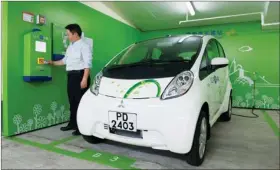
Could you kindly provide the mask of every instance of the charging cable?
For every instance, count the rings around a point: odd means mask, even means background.
[[[253,112],[251,112],[253,116],[248,116],[236,114],[232,114],[232,115],[248,118],[258,118],[259,116],[258,115],[254,113],[255,105],[255,81],[257,77],[256,76],[256,72],[253,72],[254,76],[253,83],[253,105],[251,111]]]

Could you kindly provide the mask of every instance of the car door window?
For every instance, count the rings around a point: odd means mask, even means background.
[[[202,58],[200,66],[199,76],[200,80],[202,80],[208,76],[209,74],[209,64],[208,60],[207,51],[205,51]]]
[[[216,43],[214,40],[210,40],[210,41],[206,48],[209,60],[211,61],[212,59],[220,56],[217,44]]]
[[[217,42],[220,56],[221,57],[225,58],[225,54],[223,49],[220,43],[218,43]]]
[[[201,63],[200,67],[200,71],[199,75],[201,80],[202,80],[215,71],[215,69],[211,67],[211,61],[212,59],[220,56],[217,44],[216,43],[214,40],[210,40],[207,45],[205,49],[205,50]]]
[[[216,67],[211,66],[211,60],[215,58],[220,57],[218,46],[217,42],[215,42],[217,41],[213,39],[209,41],[209,43],[206,48],[207,51],[209,64],[210,68],[210,73],[208,74],[210,74],[216,70]]]

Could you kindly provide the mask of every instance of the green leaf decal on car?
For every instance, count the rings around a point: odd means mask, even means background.
[[[130,88],[128,90],[125,94],[123,98],[128,98],[129,95],[136,89],[145,84],[152,83],[156,85],[157,87],[157,92],[156,97],[159,97],[161,92],[161,88],[159,83],[155,80],[144,80],[142,81],[141,81],[135,84]]]

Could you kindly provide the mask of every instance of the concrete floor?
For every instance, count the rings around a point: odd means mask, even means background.
[[[128,165],[132,168],[147,169],[196,169],[185,162],[183,156],[164,151],[155,150],[148,148],[132,146],[108,141],[104,143],[96,145],[87,144],[81,137],[77,137],[64,142],[56,143],[55,147],[63,150],[70,151],[74,157],[65,155],[60,153],[50,152],[34,146],[30,146],[7,139],[2,138],[2,169],[14,169],[18,168],[23,169],[46,169],[50,168],[55,169],[106,169],[114,167],[112,163],[106,163],[106,160],[100,163],[84,160],[78,157],[76,159],[74,155],[82,154],[85,150],[103,153],[111,153],[111,157],[117,155],[123,156],[135,161]],[[214,168],[237,169],[279,169],[279,136],[276,136],[272,129],[265,119],[262,111],[254,111],[260,118],[246,118],[233,116],[231,122],[217,122],[212,129],[211,138],[208,142],[207,153],[204,163],[199,168],[216,169]],[[52,127],[25,134],[18,136],[18,138],[29,140],[46,145],[50,145],[53,141],[57,141],[71,136],[71,132],[61,132],[59,129],[62,125]],[[267,111],[276,124],[279,126],[279,112],[271,111]],[[237,114],[250,115],[251,110],[239,109],[234,109],[233,112]],[[118,164],[124,166],[125,162]]]

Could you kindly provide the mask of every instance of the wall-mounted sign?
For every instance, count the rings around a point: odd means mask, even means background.
[[[219,30],[215,30],[201,31],[197,31],[187,32],[187,34],[200,35],[211,35],[216,37],[219,38],[223,37],[224,35],[231,36],[237,35],[236,30],[234,29],[232,29],[228,31]]]
[[[199,31],[187,32],[187,34],[192,34],[197,35],[195,34],[202,35],[210,35],[218,37],[222,37],[224,33],[223,32],[222,30],[210,30],[212,31],[208,30],[210,31]]]
[[[22,16],[23,21],[31,23],[34,23],[34,14],[29,12],[24,12],[23,11]]]
[[[42,25],[46,24],[46,20],[45,16],[43,16],[39,14],[39,15],[36,16],[36,24],[38,25]]]

